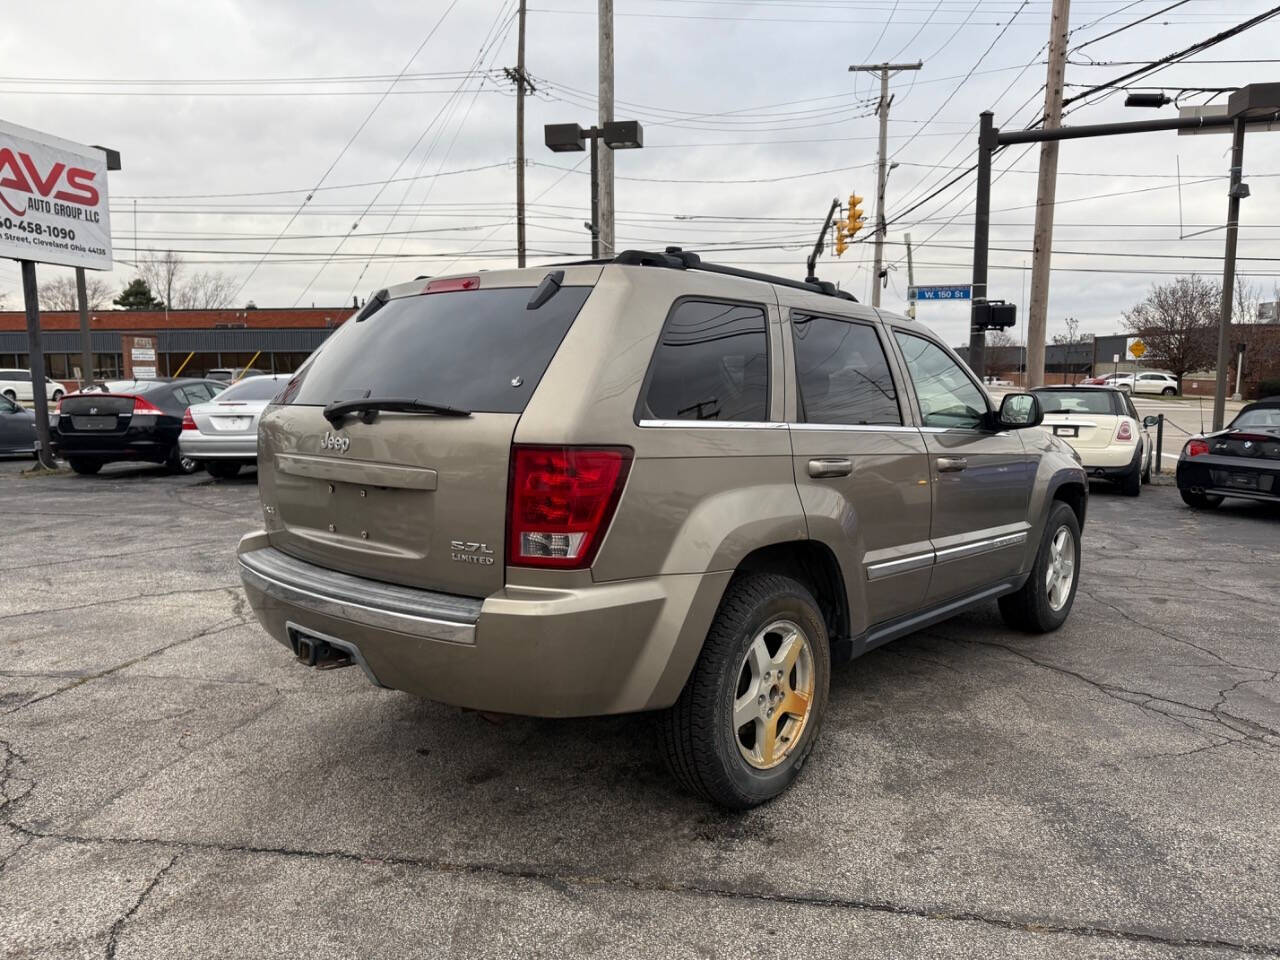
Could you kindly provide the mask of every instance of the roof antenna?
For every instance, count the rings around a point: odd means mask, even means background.
[[[839,198],[834,198],[832,203],[813,249],[807,260],[807,270],[806,283],[818,283],[819,279],[816,275],[816,263],[818,258],[824,250],[824,242],[827,232],[830,228],[835,213],[839,206]]]

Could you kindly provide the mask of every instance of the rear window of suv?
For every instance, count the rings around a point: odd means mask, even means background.
[[[318,351],[289,403],[322,407],[332,401],[368,396],[405,398],[450,405],[477,412],[521,413],[592,288],[565,286],[537,309],[527,309],[534,287],[501,288],[427,294],[391,300],[364,320],[349,319]]]

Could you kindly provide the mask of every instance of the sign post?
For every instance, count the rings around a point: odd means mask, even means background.
[[[105,152],[0,120],[0,256],[20,262],[27,322],[29,365],[32,378],[38,461],[47,469],[54,466],[50,443],[50,429],[40,328],[36,262],[110,271],[112,262],[107,190],[108,157]]]

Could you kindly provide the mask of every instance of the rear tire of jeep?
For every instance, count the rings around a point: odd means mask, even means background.
[[[1056,502],[1051,510],[1032,570],[1025,584],[1016,592],[1000,597],[998,603],[1003,618],[1010,627],[1030,633],[1047,633],[1057,630],[1066,620],[1072,607],[1079,580],[1080,552],[1080,526],[1075,513],[1067,503]]]
[[[818,737],[827,702],[831,668],[829,639],[823,617],[809,590],[794,580],[773,574],[753,574],[734,580],[726,591],[695,666],[676,704],[662,715],[659,734],[668,768],[683,787],[723,807],[743,811],[777,797],[794,782]]]

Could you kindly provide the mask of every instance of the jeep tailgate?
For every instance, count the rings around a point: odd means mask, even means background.
[[[273,546],[296,557],[335,570],[384,581],[469,596],[485,596],[503,587],[509,453],[518,419],[592,287],[567,285],[531,308],[532,286],[483,287],[482,278],[466,278],[467,283],[444,282],[443,291],[388,298],[346,322],[323,346],[262,417],[259,433],[259,477],[266,529]],[[462,409],[458,416],[387,409],[356,411],[326,419],[325,406],[335,401],[383,397],[410,398]]]

